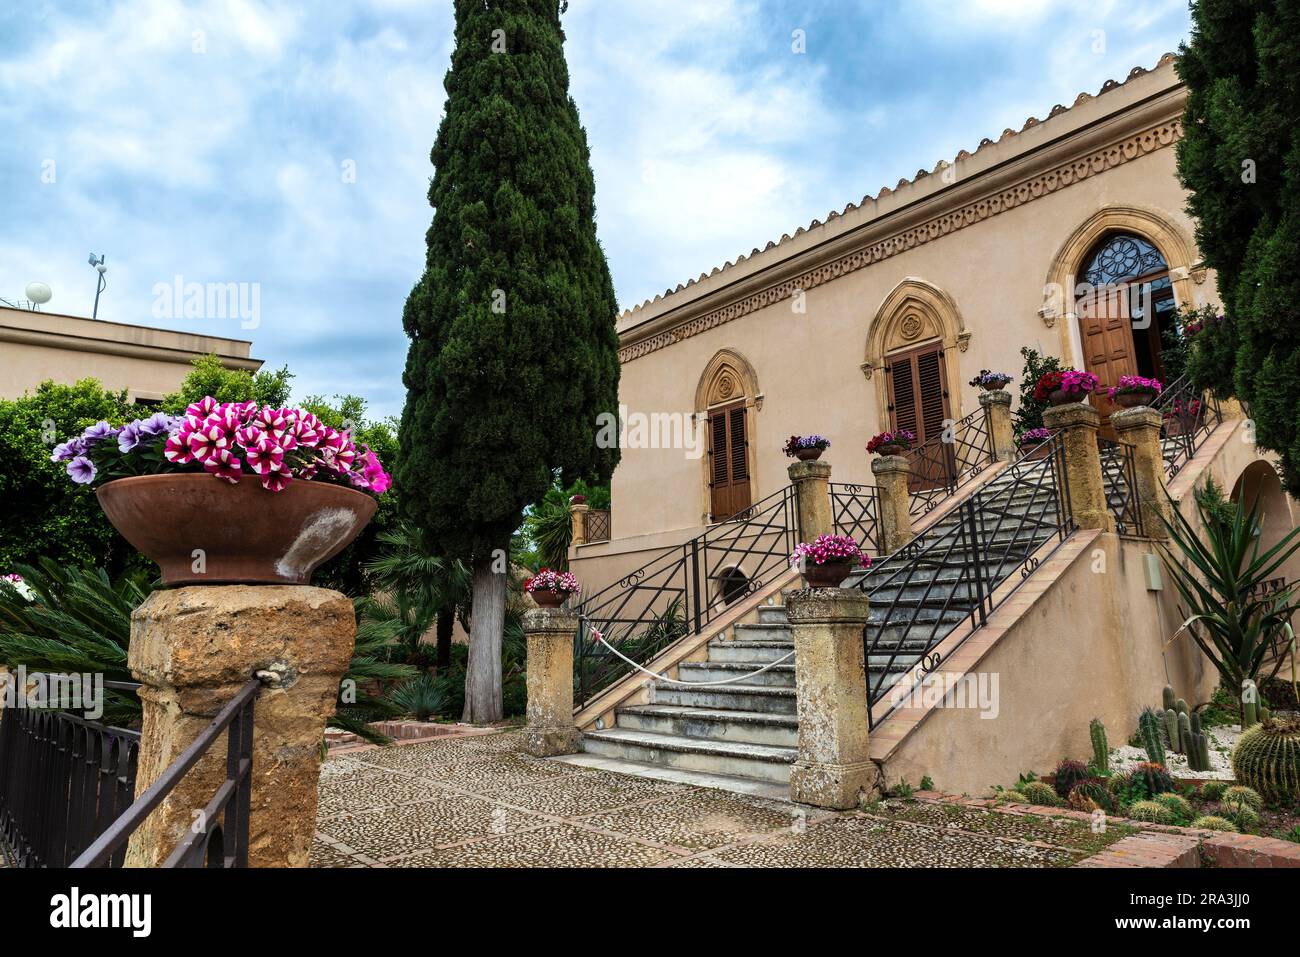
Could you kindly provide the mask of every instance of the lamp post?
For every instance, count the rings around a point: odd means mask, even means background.
[[[96,269],[98,276],[97,288],[92,316],[92,319],[97,319],[97,313],[100,296],[102,292],[106,287],[106,280],[105,276],[106,270],[105,259],[105,255],[101,254],[97,259],[93,251],[89,256],[89,264]]]

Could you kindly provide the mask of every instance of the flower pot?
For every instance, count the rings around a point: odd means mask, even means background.
[[[826,562],[820,565],[806,560],[803,574],[810,588],[828,588],[839,587],[852,571],[854,564],[847,562]]]
[[[1119,393],[1115,395],[1113,402],[1118,406],[1125,408],[1130,408],[1140,406],[1149,406],[1155,399],[1157,395],[1153,392],[1137,392]]]
[[[315,569],[352,542],[372,517],[378,504],[372,496],[343,486],[317,481],[296,481],[278,494],[265,490],[256,476],[243,476],[235,485],[205,473],[179,473],[130,477],[108,482],[97,490],[97,497],[108,519],[127,541],[160,567],[165,585],[212,584],[308,584]]]
[[[986,392],[999,391],[1005,388],[1009,381],[1008,379],[1007,381],[992,383],[981,383],[980,386],[981,390]]]
[[[824,450],[820,448],[804,448],[795,451],[795,457],[801,461],[811,461],[819,459]]]
[[[890,456],[901,455],[908,450],[903,445],[897,444],[881,445],[877,451],[877,455],[886,456]]]
[[[1021,454],[1023,459],[1029,461],[1035,461],[1043,459],[1047,456],[1049,448],[1049,443],[1045,441],[1034,443],[1025,442],[1020,445]]]
[[[568,597],[568,593],[549,590],[549,589],[533,591],[529,593],[536,604],[541,607],[556,608],[560,607]]]
[[[1049,393],[1049,402],[1054,406],[1059,406],[1073,403],[1082,402],[1087,396],[1087,392],[1068,392],[1059,389]]]

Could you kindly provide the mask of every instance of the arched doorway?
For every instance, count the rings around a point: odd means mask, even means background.
[[[751,448],[753,426],[751,412],[761,407],[761,398],[752,366],[738,353],[725,348],[717,353],[706,368],[697,387],[696,412],[704,418],[707,429],[706,481],[708,490],[708,521],[723,522],[748,508],[753,501]]]
[[[1283,489],[1275,468],[1270,461],[1259,460],[1248,466],[1238,478],[1231,492],[1232,502],[1241,501],[1247,510],[1257,507],[1259,547],[1261,554],[1278,544],[1295,526],[1291,502]],[[1290,557],[1278,570],[1276,579],[1290,583],[1300,582],[1300,551]]]
[[[1178,336],[1177,308],[1169,266],[1160,250],[1146,238],[1134,232],[1118,231],[1106,234],[1088,251],[1078,272],[1076,308],[1081,346],[1086,370],[1096,374],[1102,388],[1116,385],[1121,376],[1135,375],[1169,381],[1162,355],[1162,342]],[[1102,394],[1094,400],[1103,416],[1107,418],[1115,406]]]

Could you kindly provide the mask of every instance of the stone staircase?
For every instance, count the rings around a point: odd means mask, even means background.
[[[797,753],[798,725],[796,714],[794,645],[785,607],[772,599],[750,620],[734,625],[729,636],[718,636],[707,644],[708,661],[681,663],[677,682],[655,681],[650,703],[618,707],[614,726],[584,733],[586,757],[596,756],[602,766],[637,772],[657,768],[686,775],[708,775],[702,782],[725,787],[728,779],[786,785]],[[980,508],[953,509],[907,547],[844,584],[866,588],[871,596],[870,618],[865,631],[870,689],[879,697],[968,616],[978,601],[972,573],[978,567],[987,581],[1000,582],[1023,566],[1028,556],[1056,532],[1055,524],[1037,524],[1030,513],[1052,508],[1046,463],[1028,479],[1003,471],[980,490]],[[978,545],[972,549],[969,531],[973,519]]]

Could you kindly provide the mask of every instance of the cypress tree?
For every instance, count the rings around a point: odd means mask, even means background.
[[[455,48],[445,82],[448,98],[430,158],[436,170],[427,196],[435,212],[427,237],[426,271],[407,299],[402,322],[411,341],[404,375],[407,397],[400,430],[402,452],[396,473],[407,512],[447,554],[470,562],[474,575],[465,718],[479,723],[501,718],[501,652],[509,542],[527,506],[540,500],[558,476],[566,486],[577,479],[606,482],[618,460],[618,449],[597,447],[598,416],[617,413],[617,305],[607,263],[596,236],[593,180],[586,137],[571,96],[563,48],[562,5],[553,0],[456,0]]]
[[[1179,72],[1190,90],[1178,154],[1179,173],[1190,194],[1188,211],[1198,219],[1197,240],[1207,263],[1218,271],[1219,290],[1237,348],[1232,376],[1235,394],[1249,405],[1258,445],[1279,453],[1285,484],[1293,495],[1300,494],[1300,84],[1300,0],[1197,0],[1192,6],[1194,27],[1190,42],[1180,50]]]

